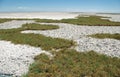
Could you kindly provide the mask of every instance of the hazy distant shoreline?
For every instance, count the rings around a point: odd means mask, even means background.
[[[49,19],[58,20],[65,19],[74,18],[80,15],[82,16],[83,15],[96,15],[100,16],[111,17],[110,21],[111,20],[116,21],[120,21],[119,18],[120,20],[120,13],[104,13],[100,12],[102,13],[95,12],[97,13],[93,12],[0,12],[0,18],[13,18],[22,19],[20,18],[25,19],[23,18],[28,19],[35,19],[33,18],[42,19]]]
[[[120,15],[120,13],[116,13],[106,12],[68,12],[60,11],[62,12],[57,11],[53,12],[55,11],[51,12],[53,11],[42,11],[38,12],[40,11],[36,12],[29,12],[25,11],[27,12],[0,12],[1,13],[75,13],[73,14],[78,13],[78,14],[81,13],[90,13],[103,14],[116,14]]]
[[[78,16],[79,14],[67,12],[5,12],[7,13],[3,12],[5,13],[0,13],[0,18],[34,18],[47,19],[57,19],[57,20],[69,18],[74,18]]]

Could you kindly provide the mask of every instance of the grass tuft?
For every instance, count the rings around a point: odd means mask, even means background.
[[[103,39],[106,38],[115,39],[120,40],[120,34],[116,33],[117,34],[98,34],[88,35],[91,37]]]
[[[5,22],[11,21],[11,19],[4,19],[6,18],[2,19],[0,17],[0,23],[4,23]]]
[[[21,27],[24,28],[26,30],[47,30],[58,29],[60,27],[56,25],[46,25],[40,24],[32,23],[30,24],[25,24]]]
[[[56,20],[48,19],[36,19],[36,22],[40,22],[51,23],[60,23],[60,20]]]
[[[90,16],[88,17],[79,17],[76,19],[65,19],[61,20],[61,22],[66,23],[78,25],[82,25],[93,26],[120,26],[120,22],[114,22],[107,19],[102,19],[100,18],[104,18],[106,17],[96,16]]]

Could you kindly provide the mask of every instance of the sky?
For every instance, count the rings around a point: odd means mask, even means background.
[[[37,12],[42,11],[53,12],[51,11],[58,12],[105,12],[116,13],[120,13],[120,0],[0,0],[0,12],[35,12],[33,11]]]

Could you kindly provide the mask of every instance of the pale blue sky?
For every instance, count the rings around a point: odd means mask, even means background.
[[[75,12],[111,12],[120,13],[120,0],[0,0],[0,12],[22,12],[27,11],[25,12],[32,11],[63,11],[72,12],[70,11]]]

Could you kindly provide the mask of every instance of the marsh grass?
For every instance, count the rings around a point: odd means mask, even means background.
[[[66,49],[68,50],[62,50],[58,52],[54,52],[55,56],[53,59],[49,59],[49,57],[47,55],[43,54],[41,54],[35,57],[35,62],[30,66],[28,74],[27,73],[26,77],[119,77],[120,75],[120,59],[114,57],[114,58],[106,56],[106,55],[99,54],[94,52],[95,51],[85,52],[78,52],[74,50],[70,50]]]
[[[106,38],[115,39],[120,40],[120,34],[116,33],[117,34],[109,34],[105,33],[107,34],[98,34],[88,35],[91,37],[103,39]]]
[[[86,17],[82,16],[78,16],[78,17],[71,19],[63,19],[59,20],[45,19],[17,19],[13,18],[9,19],[0,19],[1,24],[3,22],[4,22],[12,20],[35,20],[37,22],[53,23],[66,23],[78,25],[91,26],[120,26],[120,22],[117,22],[111,21],[107,19],[101,19],[104,18],[111,18],[109,17],[95,16],[90,16]]]
[[[47,30],[58,29],[60,27],[56,25],[46,25],[40,24],[33,23],[29,24],[25,24],[21,27],[27,30]]]
[[[4,23],[5,22],[11,21],[11,19],[4,19],[6,18],[2,19],[0,17],[0,23]]]
[[[51,23],[62,23],[60,22],[62,21],[58,20],[46,19],[36,19],[36,22],[40,22]]]
[[[14,33],[9,33],[5,34],[7,33],[2,33],[1,35],[0,33],[0,38],[1,40],[5,40],[10,41],[16,44],[25,44],[37,47],[40,47],[45,50],[50,50],[54,49],[67,48],[73,45],[73,42],[71,41],[66,40],[57,38],[53,38],[44,36],[39,34],[28,34]]]
[[[82,16],[83,17],[79,16],[75,19],[67,19],[57,20],[43,19],[45,20],[41,19],[37,19],[36,22],[40,22],[53,23],[66,23],[78,25],[91,26],[120,26],[120,22],[117,22],[111,21],[107,19],[100,19],[103,18],[107,18],[109,17],[95,16],[84,17]]]
[[[31,34],[33,33],[27,34],[25,34],[19,33],[24,30],[29,30],[27,29],[32,30],[48,30],[60,28],[58,26],[52,25],[54,26],[50,25],[45,25],[35,24],[31,23],[33,24],[26,24],[24,25],[20,28],[14,29],[0,30],[0,38],[1,40],[5,40],[10,41],[16,44],[25,44],[37,47],[40,47],[45,50],[59,49],[64,48],[68,48],[72,46],[73,44],[74,46],[74,42],[72,41],[58,38],[54,38],[43,36],[45,35],[37,34]]]
[[[120,22],[114,22],[107,19],[102,19],[100,18],[104,18],[106,17],[96,16],[90,16],[88,17],[77,17],[77,19],[65,19],[61,20],[61,22],[66,23],[72,24],[81,25],[94,26],[120,26]]]

